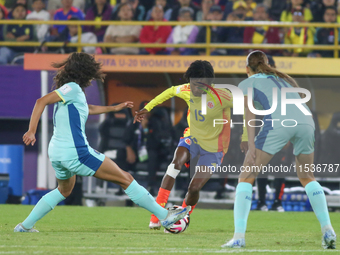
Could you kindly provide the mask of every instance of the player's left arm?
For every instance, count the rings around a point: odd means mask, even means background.
[[[243,120],[245,124],[244,124],[243,128],[243,132],[241,138],[240,148],[243,153],[247,153],[248,149],[248,135],[247,126],[246,122],[247,123],[245,119],[245,115],[243,115]]]
[[[255,149],[256,151],[255,144],[255,128],[254,126],[250,126],[246,123],[250,122],[248,121],[256,118],[255,114],[251,112],[249,108],[247,103],[248,101],[248,96],[245,96],[244,99],[245,114],[246,126],[248,133],[248,153],[247,151],[248,162],[250,165],[254,165],[255,163]]]
[[[228,90],[224,91],[221,93],[222,90],[219,90],[218,92],[220,96],[222,103],[222,104],[224,107],[225,108],[232,108],[233,106],[233,98],[231,92]],[[245,124],[243,127],[243,133],[242,135],[240,147],[241,151],[246,153],[248,149],[248,136],[247,127]],[[245,119],[245,116],[244,117]]]
[[[132,108],[133,106],[133,102],[129,101],[126,101],[126,102],[113,106],[104,106],[92,105],[88,105],[89,111],[89,115],[93,115],[105,113],[112,112],[117,112],[123,109],[128,108]]]

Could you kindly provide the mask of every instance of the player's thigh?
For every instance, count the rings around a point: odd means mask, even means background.
[[[195,172],[190,182],[188,190],[190,192],[197,192],[201,190],[206,183],[211,177],[213,173],[213,172],[208,170],[210,169],[206,167],[208,166],[198,166],[195,168]]]
[[[124,189],[126,189],[131,183],[134,180],[132,176],[127,172],[126,172],[120,168],[119,167],[116,163],[107,157],[105,157],[105,158],[101,165],[95,173],[94,176],[97,178],[115,183],[119,185]]]
[[[294,133],[294,128],[287,128],[281,127],[283,128],[269,129],[269,130],[265,128],[261,129],[259,133],[255,138],[255,147],[259,150],[268,153],[266,154],[274,155],[280,151],[281,151],[283,147],[287,144],[293,135]]]
[[[256,178],[261,171],[262,170],[261,166],[263,166],[267,165],[274,155],[268,153],[259,149],[256,149],[255,154],[255,165],[250,165],[248,159],[250,156],[248,152],[246,156],[243,165],[241,168],[241,172],[239,176],[239,182],[245,182],[253,184]]]
[[[56,177],[58,184],[58,189],[60,192],[64,197],[68,197],[71,193],[74,187],[76,178],[75,174],[73,173],[65,166],[65,162],[57,161],[52,161],[52,167],[54,168]],[[70,163],[74,161],[72,161],[67,161],[67,163]]]
[[[288,142],[291,136],[290,131],[283,128],[274,129],[270,127],[266,127],[264,126],[256,137],[255,140],[256,153],[255,154],[255,162],[254,166],[249,165],[249,159],[250,155],[248,152],[245,158],[243,166],[241,168],[241,172],[239,178],[239,182],[247,182],[253,184],[256,178],[262,169],[261,166],[267,165],[274,155],[282,149]]]
[[[294,147],[294,151],[293,152],[296,157],[296,171],[301,183],[304,187],[306,185],[311,181],[315,180],[313,172],[314,168],[314,150],[315,134],[315,130],[313,126],[307,125],[297,125],[295,128],[295,133],[291,140]]]
[[[180,170],[182,166],[190,160],[190,154],[189,150],[185,147],[179,146],[178,148],[177,146],[175,153],[174,152],[174,157],[172,161],[172,164],[175,164],[175,169],[176,169]]]
[[[189,191],[192,190],[197,191],[201,189],[211,177],[213,173],[218,173],[217,169],[221,164],[223,157],[223,152],[208,152],[202,149],[200,151],[200,157],[194,170],[189,172],[193,172],[193,177],[189,185]]]
[[[75,175],[75,173],[72,173],[67,166],[64,165],[65,162],[59,161],[52,161],[52,166],[55,171],[55,175],[57,180],[67,180],[71,178],[71,177]],[[70,162],[72,161],[67,161]]]
[[[197,162],[197,170],[199,170],[198,173],[202,168],[202,170],[206,169],[213,172],[217,171],[217,168],[221,165],[223,158],[224,155],[223,152],[209,152],[201,148],[200,149],[200,153],[199,151],[200,156]],[[195,168],[195,172],[198,172],[196,170]]]
[[[176,149],[172,163],[175,164],[175,169],[176,169],[180,170],[183,165],[189,161],[191,156],[194,157],[198,152],[198,146],[194,139],[190,137],[185,137],[181,138]],[[195,155],[192,156],[193,152]]]
[[[309,155],[313,153],[314,152],[315,132],[315,128],[309,125],[298,125],[295,127],[295,132],[293,137],[289,140],[293,143],[294,150],[293,152],[295,156],[297,156],[301,154]],[[310,159],[305,158],[301,158],[302,161],[308,160]],[[313,159],[312,162],[313,164]]]

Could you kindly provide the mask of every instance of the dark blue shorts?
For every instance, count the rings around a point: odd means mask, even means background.
[[[183,137],[179,140],[178,147],[184,147],[188,149],[191,155],[191,159],[199,155],[199,159],[197,163],[198,166],[212,166],[216,167],[221,165],[223,158],[223,152],[209,152],[201,148],[200,144],[199,146],[196,139],[190,136],[188,137]]]

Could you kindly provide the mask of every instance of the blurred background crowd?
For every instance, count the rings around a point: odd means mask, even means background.
[[[225,22],[240,21],[265,21],[294,22],[302,23],[302,27],[281,28],[264,26],[258,27],[211,27],[211,43],[242,43],[265,44],[333,45],[336,39],[333,28],[304,27],[303,24],[311,22],[336,23],[340,20],[338,13],[340,6],[340,1],[334,0],[190,0],[46,0],[0,0],[0,19],[25,20],[88,20],[98,22],[96,26],[83,26],[81,40],[84,43],[110,42],[121,43],[164,43],[175,44],[206,43],[206,27],[192,25],[164,26],[116,25],[104,26],[99,22],[112,20],[125,22],[130,21],[200,21],[221,21]],[[0,25],[0,41],[38,41],[42,43],[47,42],[78,42],[77,26],[71,25],[16,25]],[[114,48],[92,47],[84,47],[83,51],[93,54],[153,54],[176,55],[206,55],[205,49],[173,48],[136,48],[122,47]],[[43,47],[36,49],[32,47],[0,47],[0,64],[11,63],[14,57],[20,53],[37,51],[57,53],[66,53],[75,51],[75,49],[63,47],[62,49]],[[292,50],[267,50],[266,53],[277,56],[333,57],[334,51],[314,51],[307,49],[300,48]],[[233,49],[212,49],[211,55],[246,55],[249,50]]]

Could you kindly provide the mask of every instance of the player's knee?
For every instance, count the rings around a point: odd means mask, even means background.
[[[168,167],[166,173],[169,176],[175,179],[176,179],[177,175],[180,173],[180,169],[182,168],[176,168],[176,165],[173,163],[171,163]]]
[[[121,184],[121,186],[123,189],[127,189],[130,184],[131,184],[134,179],[130,173],[123,171],[124,173],[124,180]]]
[[[72,192],[72,189],[60,189],[59,187],[59,192],[66,198],[70,196]]]
[[[174,159],[171,164],[175,165],[174,166],[174,169],[181,170],[182,166],[183,166],[183,162],[180,162],[182,161],[178,159]]]
[[[201,189],[201,185],[198,183],[191,183],[188,189],[188,192],[192,194],[195,193],[199,193],[199,192]]]
[[[125,176],[126,180],[130,183],[135,179],[133,177],[130,173],[126,172],[125,172]]]

